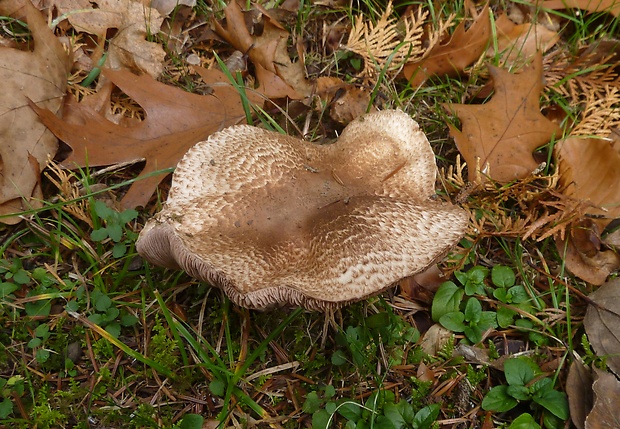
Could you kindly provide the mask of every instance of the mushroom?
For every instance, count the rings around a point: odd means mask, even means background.
[[[399,280],[424,270],[446,254],[465,233],[469,215],[462,208],[438,200],[435,194],[436,164],[430,144],[416,122],[400,110],[386,110],[361,116],[346,127],[335,144],[321,145],[247,125],[234,126],[214,134],[191,148],[177,166],[167,201],[161,211],[145,225],[137,242],[137,250],[148,262],[165,267],[184,270],[192,276],[224,290],[233,302],[246,308],[261,309],[279,305],[302,306],[311,310],[328,311],[382,292]]]

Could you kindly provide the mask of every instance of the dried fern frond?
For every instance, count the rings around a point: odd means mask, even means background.
[[[67,203],[61,206],[64,211],[86,223],[92,228],[93,226],[92,220],[89,214],[89,208],[88,201],[81,196],[83,196],[79,186],[79,182],[76,178],[75,174],[62,168],[51,159],[48,165],[48,170],[44,174],[53,185],[58,189],[59,193],[57,197],[60,202]]]
[[[595,93],[591,92],[586,95],[585,107],[583,111],[581,120],[571,131],[571,135],[580,136],[593,136],[608,137],[613,129],[620,127],[620,89],[617,87],[613,87],[606,85],[602,97]]]
[[[591,94],[595,97],[602,98],[608,87],[620,89],[620,77],[617,67],[620,53],[618,52],[619,42],[615,41],[601,41],[587,48],[576,58],[568,55],[566,50],[559,50],[545,57],[544,62],[546,84],[549,89],[571,100],[573,104],[578,104],[584,101],[585,95]]]
[[[399,21],[391,16],[393,9],[391,0],[387,5],[385,11],[376,24],[366,23],[364,16],[360,15],[355,18],[348,40],[343,49],[353,52],[361,56],[364,62],[364,68],[361,74],[368,77],[373,77],[380,71],[391,56],[391,61],[388,67],[388,71],[394,71],[399,69],[405,61],[415,58],[420,59],[426,51],[422,46],[423,27],[422,25],[428,15],[428,11],[418,10],[417,15],[411,14],[404,16],[401,23],[405,27],[399,32]]]

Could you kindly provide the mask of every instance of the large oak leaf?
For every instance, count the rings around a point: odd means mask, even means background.
[[[493,81],[495,91],[490,101],[481,105],[448,104],[443,106],[449,111],[455,111],[462,123],[462,132],[450,125],[450,132],[468,166],[469,180],[474,183],[482,183],[489,179],[502,183],[526,177],[539,166],[532,156],[534,150],[550,141],[554,136],[559,136],[561,129],[542,114],[540,110],[539,98],[543,87],[541,55],[537,55],[532,64],[519,74],[512,74],[505,69],[489,66],[489,71]]]
[[[200,75],[212,77],[206,82],[212,86],[213,93],[209,95],[197,95],[160,83],[147,75],[137,76],[125,70],[104,70],[103,74],[144,108],[147,117],[137,124],[128,126],[118,125],[107,120],[104,115],[84,103],[69,104],[66,108],[78,110],[70,115],[74,118],[70,122],[59,118],[46,109],[40,109],[33,105],[41,120],[52,132],[71,147],[73,151],[61,166],[68,168],[109,165],[145,160],[146,163],[137,180],[133,183],[121,202],[122,208],[131,208],[145,205],[166,174],[157,171],[173,168],[192,145],[207,138],[211,134],[226,127],[240,122],[245,116],[239,95],[232,85],[227,84],[225,74],[216,70],[210,70]]]
[[[27,21],[34,40],[34,48],[33,52],[0,47],[0,211],[0,215],[9,215],[25,210],[41,206],[39,183],[40,173],[57,151],[58,145],[56,137],[37,121],[36,115],[28,106],[28,99],[50,110],[51,117],[60,110],[65,92],[67,78],[71,64],[70,58],[61,44],[47,26],[44,19],[28,0],[25,4],[27,13]],[[17,223],[20,217],[0,217],[0,222]],[[8,2],[1,7],[18,7],[17,2]]]

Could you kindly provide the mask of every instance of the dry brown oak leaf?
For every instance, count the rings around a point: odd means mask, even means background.
[[[540,110],[539,98],[543,87],[541,55],[537,55],[531,64],[520,74],[512,74],[504,69],[488,66],[494,86],[494,94],[489,102],[479,105],[446,104],[444,108],[457,114],[462,124],[462,131],[449,124],[450,132],[468,166],[469,181],[473,183],[482,183],[490,179],[503,183],[526,177],[539,166],[532,156],[533,151],[560,135],[561,129],[542,114]]]
[[[146,75],[138,76],[123,70],[114,71],[105,69],[102,74],[145,109],[146,115],[144,120],[133,126],[116,125],[108,120],[100,113],[91,108],[74,102],[67,105],[66,109],[79,109],[73,117],[82,117],[82,123],[68,122],[57,117],[48,110],[34,107],[43,123],[59,138],[70,146],[73,151],[62,163],[63,168],[72,168],[88,166],[101,166],[143,160],[147,162],[137,179],[131,186],[121,201],[122,208],[132,208],[145,205],[167,173],[158,173],[158,171],[173,168],[192,145],[207,138],[211,134],[231,125],[239,123],[245,117],[239,94],[227,81],[223,72],[210,69],[211,78],[207,83],[211,85],[213,93],[209,95],[192,94],[157,81]]]
[[[620,137],[610,139],[570,137],[557,143],[555,147],[555,154],[559,161],[560,183],[562,193],[570,198],[587,202],[592,205],[584,211],[583,216],[589,217],[573,223],[566,238],[556,236],[556,243],[560,252],[565,255],[566,266],[573,274],[593,284],[600,285],[605,281],[610,273],[620,268],[620,258],[614,250],[606,249],[601,240],[601,233],[613,219],[620,218]]]
[[[294,99],[300,99],[310,95],[313,86],[305,79],[305,70],[301,60],[293,63],[288,54],[288,43],[289,33],[275,20],[265,14],[261,15],[265,26],[260,36],[251,33],[247,27],[243,12],[236,1],[231,1],[225,10],[226,21],[225,27],[215,20],[214,25],[216,33],[223,38],[237,50],[247,55],[255,67],[257,80],[259,85],[258,91],[270,99],[287,97]]]
[[[39,186],[40,173],[47,164],[49,158],[54,156],[58,148],[57,138],[37,121],[37,117],[27,104],[29,99],[49,110],[52,117],[60,110],[65,92],[66,83],[71,61],[61,44],[48,27],[40,12],[29,2],[25,2],[27,13],[27,21],[34,40],[34,48],[32,52],[0,47],[0,158],[0,216],[5,216],[33,208],[41,207],[41,198]],[[10,217],[0,217],[0,221],[6,223],[17,223],[21,219],[15,215]]]
[[[465,27],[465,20],[458,26],[447,43],[435,46],[421,61],[405,64],[402,72],[403,76],[409,80],[412,86],[419,86],[432,76],[457,75],[474,62],[484,53],[491,36],[491,22],[487,4],[467,31]]]

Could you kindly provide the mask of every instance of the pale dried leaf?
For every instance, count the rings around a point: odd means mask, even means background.
[[[437,323],[432,325],[424,335],[420,343],[420,346],[425,353],[432,356],[436,356],[438,351],[440,350],[452,339],[453,333],[439,324]]]
[[[576,222],[572,222],[566,229],[566,233],[564,239],[557,233],[555,239],[557,248],[564,261],[566,268],[576,276],[594,285],[600,285],[604,283],[609,275],[620,267],[620,256],[613,250],[606,249],[601,239],[599,227],[592,220],[587,218]]]
[[[57,0],[55,4],[61,14],[67,14],[69,22],[76,30],[104,37],[108,29],[118,29],[117,33],[109,41],[109,54],[106,66],[113,69],[126,68],[138,73],[146,73],[155,78],[159,77],[163,70],[163,62],[165,53],[161,44],[147,41],[148,36],[157,34],[160,30],[163,18],[157,10],[147,6],[140,2],[131,0],[122,1],[114,0]]]
[[[260,18],[264,25],[262,33],[259,37],[248,29],[244,17],[244,13],[235,1],[231,1],[224,11],[226,18],[225,27],[217,21],[214,22],[214,27],[217,34],[224,39],[237,50],[247,55],[250,60],[255,66],[257,79],[259,86],[257,90],[269,98],[279,98],[288,97],[292,99],[301,99],[311,94],[312,87],[305,77],[305,69],[301,61],[293,62],[288,53],[288,42],[290,34],[275,20],[271,18],[266,14],[260,12]]]
[[[556,157],[559,161],[560,179],[560,184],[563,194],[577,200],[589,201],[592,207],[585,212],[594,219],[602,231],[611,220],[620,217],[620,171],[618,167],[620,163],[620,154],[611,139],[570,137],[558,142],[554,148]]]
[[[168,16],[177,6],[181,5],[186,6],[192,8],[196,5],[196,0],[152,0],[150,3],[150,7],[156,9],[163,16]]]
[[[535,3],[540,7],[547,9],[558,10],[575,8],[584,10],[590,13],[601,12],[607,12],[617,17],[620,16],[620,3],[616,0],[549,0],[547,1],[536,1]]]
[[[10,48],[0,48],[0,81],[3,87],[0,96],[0,215],[7,215],[33,208],[41,207],[39,183],[40,173],[57,151],[58,145],[56,137],[39,122],[37,116],[28,105],[28,99],[55,113],[59,112],[65,92],[66,83],[71,61],[61,44],[48,27],[40,12],[27,1],[26,6],[28,24],[34,39],[34,51],[21,51]],[[0,222],[15,223],[19,221],[19,217],[3,217]]]

